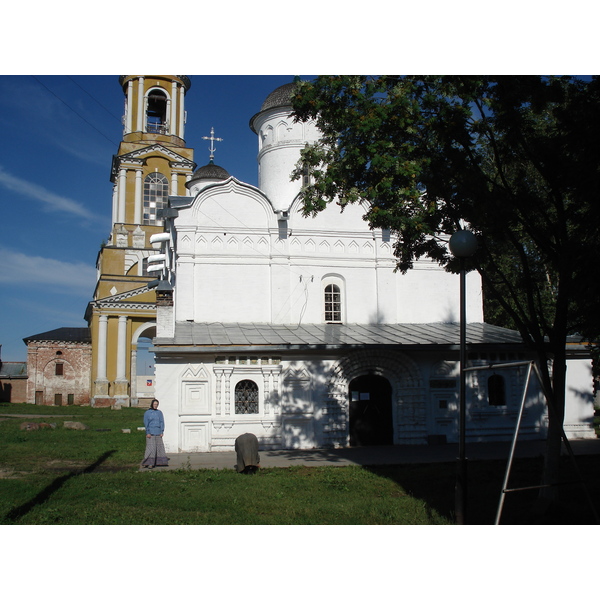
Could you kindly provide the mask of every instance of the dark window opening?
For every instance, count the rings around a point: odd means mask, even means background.
[[[235,414],[257,414],[259,406],[258,397],[259,393],[257,384],[250,380],[243,380],[238,383],[235,388]]]
[[[62,363],[56,363],[55,368],[55,375],[60,376],[62,376],[64,373],[64,364]]]
[[[495,374],[488,378],[488,397],[489,405],[494,406],[502,406],[506,405],[505,381],[503,376]]]
[[[152,90],[148,96],[147,101],[147,131],[151,133],[167,134],[167,98],[165,93],[159,90]]]

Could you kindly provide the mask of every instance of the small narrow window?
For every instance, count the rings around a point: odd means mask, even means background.
[[[235,386],[235,414],[257,414],[259,411],[259,401],[258,403],[259,394],[258,387],[256,383],[250,380],[242,380]]]
[[[309,186],[311,182],[311,179],[309,173],[309,169],[307,165],[303,166],[302,182],[302,186],[305,187]]]
[[[60,376],[62,376],[64,373],[64,364],[62,363],[56,363],[55,368],[55,375]]]
[[[490,406],[502,406],[506,405],[505,382],[504,377],[498,374],[494,374],[488,378],[487,385],[488,383],[488,401]]]
[[[341,295],[340,288],[334,284],[330,284],[325,287],[325,321],[328,323],[337,322],[341,322]]]

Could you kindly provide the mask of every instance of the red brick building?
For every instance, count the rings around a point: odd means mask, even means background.
[[[27,403],[51,405],[87,405],[90,401],[90,379],[92,352],[90,331],[86,326],[82,328],[61,328],[23,338],[28,348],[27,373],[28,377],[27,390]]]

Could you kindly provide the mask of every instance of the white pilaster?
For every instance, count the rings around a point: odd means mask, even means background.
[[[134,223],[138,225],[142,223],[142,188],[143,190],[142,173],[143,175],[142,169],[136,169],[135,176],[135,202],[134,219]]]
[[[99,318],[98,343],[97,350],[97,380],[105,381],[107,377],[106,365],[107,353],[106,351],[107,347],[107,339],[108,319],[108,315],[100,315]]]
[[[174,196],[178,195],[178,190],[177,186],[178,180],[178,176],[177,172],[173,171],[171,173],[171,195],[175,195]]]
[[[179,115],[179,128],[178,133],[179,137],[183,139],[184,137],[185,109],[184,108],[185,86],[181,85],[179,89],[179,102],[178,106],[179,110],[178,117]]]
[[[117,188],[117,184],[113,184],[112,203],[112,224],[113,224],[117,222],[118,214],[118,201]]]
[[[173,80],[172,84],[171,97],[171,115],[169,127],[169,132],[172,136],[177,134],[177,82]]]
[[[127,97],[126,118],[126,127],[125,134],[132,132],[133,107],[133,80],[129,80],[128,85]]]
[[[136,131],[143,131],[144,113],[144,77],[140,76],[138,83],[138,103],[137,120],[137,124]]]
[[[125,223],[126,194],[127,174],[127,169],[122,167],[119,171],[118,192],[118,223]]]
[[[116,381],[124,381],[126,378],[126,345],[127,323],[127,317],[122,315],[118,317],[118,333],[117,356],[117,364]]]

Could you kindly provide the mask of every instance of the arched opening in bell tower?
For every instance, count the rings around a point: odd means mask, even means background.
[[[148,133],[168,134],[168,124],[167,126],[168,104],[168,99],[166,93],[159,89],[153,89],[148,93],[147,100],[146,123],[146,129]]]

